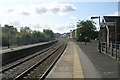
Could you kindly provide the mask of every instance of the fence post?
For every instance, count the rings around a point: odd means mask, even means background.
[[[113,56],[113,42],[112,45],[112,52],[111,56]]]
[[[103,42],[101,42],[101,51],[103,54]]]
[[[102,42],[100,42],[100,51],[102,54]]]
[[[106,47],[106,54],[107,52],[107,41],[105,45]]]
[[[117,61],[117,44],[116,42],[115,47],[116,59]]]
[[[118,44],[118,60],[120,60],[120,44]]]
[[[100,54],[101,52],[101,42],[99,40],[98,44],[98,48]]]

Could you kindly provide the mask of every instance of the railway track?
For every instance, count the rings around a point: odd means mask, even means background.
[[[38,52],[35,54],[24,59],[24,60],[16,62],[16,64],[14,64],[9,67],[4,68],[1,72],[2,72],[2,80],[17,80],[32,79],[44,79],[47,74],[53,66],[57,60],[64,50],[66,46],[66,44],[64,43],[60,42],[56,44],[55,45],[40,52]]]
[[[23,63],[28,60],[35,57],[36,56],[42,54],[44,52],[49,50],[59,44],[59,42],[54,45],[50,47],[38,52],[33,54],[20,59],[6,65],[2,66],[2,70],[0,70],[0,73],[3,73],[11,68],[12,68],[18,65]]]

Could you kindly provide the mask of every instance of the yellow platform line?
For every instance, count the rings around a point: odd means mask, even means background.
[[[73,43],[74,56],[73,57],[74,61],[73,62],[73,78],[80,78],[80,80],[82,79],[83,80],[83,78],[84,78],[82,69],[79,57],[78,53],[77,48],[75,45],[75,43]]]

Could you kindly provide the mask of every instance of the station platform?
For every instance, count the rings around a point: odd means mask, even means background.
[[[99,53],[97,50],[97,42],[93,41],[89,42],[85,45],[85,43],[83,42],[77,42],[70,40],[68,40],[68,45],[66,49],[62,55],[53,68],[50,72],[47,77],[47,79],[52,79],[57,78],[61,79],[65,78],[65,80],[68,79],[68,80],[72,79],[83,80],[103,80],[103,79],[107,80],[111,80],[111,77],[114,80],[118,80],[119,73],[118,70],[118,62],[116,60],[105,54]]]
[[[27,45],[15,46],[10,46],[10,48],[6,47],[1,47],[1,49],[0,54],[12,51],[23,49],[36,46],[42,45],[47,43],[49,42],[43,42],[34,44]]]
[[[76,47],[77,46],[74,42],[70,41],[69,43],[68,41],[68,45],[66,49],[61,57],[51,71],[48,75],[47,78],[84,78],[84,77],[81,64],[80,59],[78,53],[78,51]]]

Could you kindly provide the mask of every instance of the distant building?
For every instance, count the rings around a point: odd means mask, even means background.
[[[99,40],[102,42],[107,42],[108,45],[111,41],[112,42],[117,41],[119,44],[120,40],[120,16],[103,16],[102,22],[100,26],[99,36]]]
[[[76,30],[70,30],[70,38],[71,38],[75,39],[76,37]]]
[[[72,38],[72,30],[70,30],[70,38]]]
[[[75,30],[73,30],[72,33],[72,38],[75,39]]]
[[[69,37],[70,39],[70,33],[66,33],[68,39]]]
[[[63,36],[61,37],[70,38],[70,33],[65,33],[61,35]]]
[[[75,29],[75,40],[77,37],[77,29]]]

